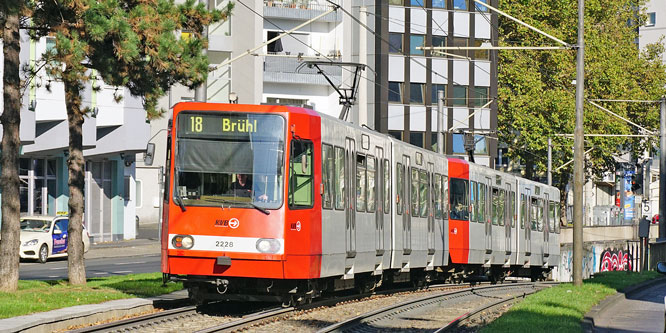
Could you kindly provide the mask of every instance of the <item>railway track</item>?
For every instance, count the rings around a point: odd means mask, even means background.
[[[450,290],[470,288],[470,286],[457,284],[453,285],[444,284],[442,285],[433,285],[425,289],[406,288],[380,291],[373,293],[352,295],[322,299],[313,303],[295,307],[259,307],[250,303],[239,303],[223,302],[202,307],[190,306],[180,307],[151,314],[78,329],[73,331],[77,333],[98,332],[136,332],[183,330],[202,333],[238,331],[286,319],[295,314],[300,314],[317,309],[358,302],[371,298],[390,297],[394,295],[431,292],[439,290]]]

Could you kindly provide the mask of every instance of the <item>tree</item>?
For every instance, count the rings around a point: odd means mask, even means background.
[[[498,124],[501,140],[510,144],[509,155],[525,163],[525,177],[534,178],[546,171],[547,138],[552,137],[554,146],[553,155],[554,169],[573,159],[573,140],[555,134],[573,133],[575,122],[575,87],[572,83],[576,76],[576,51],[499,51]],[[635,42],[638,37],[637,28],[644,23],[645,17],[637,10],[644,5],[644,1],[630,0],[586,0],[585,27],[585,99],[657,100],[664,94],[666,75],[661,58],[663,48],[658,45],[651,45],[644,51],[639,51]],[[526,0],[522,1],[501,1],[500,5],[508,13],[575,45],[577,38],[577,0],[553,0],[549,1]],[[629,139],[625,137],[594,137],[585,139],[586,150],[592,149],[586,156],[585,166],[587,178],[600,175],[615,168],[615,158],[625,151],[630,150],[638,154],[652,146],[653,139]],[[584,133],[617,134],[638,134],[637,128],[591,105],[585,104]],[[506,19],[501,19],[499,26],[500,45],[534,46],[555,44],[551,40]],[[635,103],[606,103],[604,107],[645,127],[658,128],[659,108],[652,105]],[[565,202],[565,189],[570,179],[573,163],[553,173],[554,184],[562,191],[561,204]]]
[[[127,87],[133,96],[143,96],[145,109],[150,117],[158,116],[164,111],[156,109],[157,101],[172,85],[178,83],[193,88],[207,80],[208,60],[201,52],[208,42],[201,36],[204,27],[228,16],[233,8],[231,4],[223,11],[208,11],[203,4],[198,5],[192,0],[176,6],[171,0],[63,0],[59,1],[39,0],[31,20],[37,28],[32,30],[34,38],[47,34],[55,35],[56,45],[51,53],[43,55],[48,60],[47,75],[64,82],[66,107],[69,127],[69,153],[68,162],[70,195],[68,205],[70,217],[68,254],[69,284],[85,284],[85,267],[83,262],[82,227],[84,172],[84,160],[82,148],[82,125],[89,110],[82,107],[81,93],[86,83],[95,75],[108,84]],[[178,31],[187,31],[191,33],[191,38],[178,38]]]
[[[19,74],[20,62],[19,56],[20,48],[19,22],[24,5],[23,0],[5,0],[0,5],[0,22],[2,26],[2,36],[4,61],[3,80],[3,96],[4,106],[0,121],[3,127],[0,162],[1,168],[0,180],[2,188],[1,208],[2,222],[0,236],[0,291],[14,291],[18,288],[19,266],[20,234],[19,216],[20,212],[18,166],[19,162],[20,144],[19,134],[21,97],[20,92],[20,78]]]

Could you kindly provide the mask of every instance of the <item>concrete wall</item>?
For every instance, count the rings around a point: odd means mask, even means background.
[[[584,243],[583,265],[583,279],[590,278],[593,274],[606,271],[620,271],[629,270],[634,268],[633,258],[639,258],[639,255],[633,255],[628,246],[626,241],[620,240],[616,241],[596,242],[588,242]],[[560,249],[560,254],[561,262],[559,267],[553,271],[553,278],[559,281],[566,282],[572,281],[573,267],[573,255],[572,244],[563,244]]]

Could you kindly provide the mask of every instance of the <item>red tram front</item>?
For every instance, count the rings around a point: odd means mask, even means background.
[[[211,299],[211,295],[227,294],[219,298],[230,298],[234,295],[252,298],[252,290],[262,291],[262,295],[280,295],[286,290],[296,290],[309,279],[317,279],[320,274],[321,250],[321,197],[319,192],[321,161],[317,147],[321,147],[320,117],[313,111],[281,106],[200,103],[179,103],[174,108],[172,125],[169,132],[162,232],[162,270],[166,278],[185,281],[193,299]]]

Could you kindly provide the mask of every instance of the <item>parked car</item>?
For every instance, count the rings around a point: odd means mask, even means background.
[[[63,257],[67,256],[68,242],[68,228],[69,218],[66,216],[25,216],[20,218],[20,259],[35,259],[44,264],[50,258]],[[84,252],[88,252],[90,245],[90,237],[84,225],[82,236],[84,245]]]

